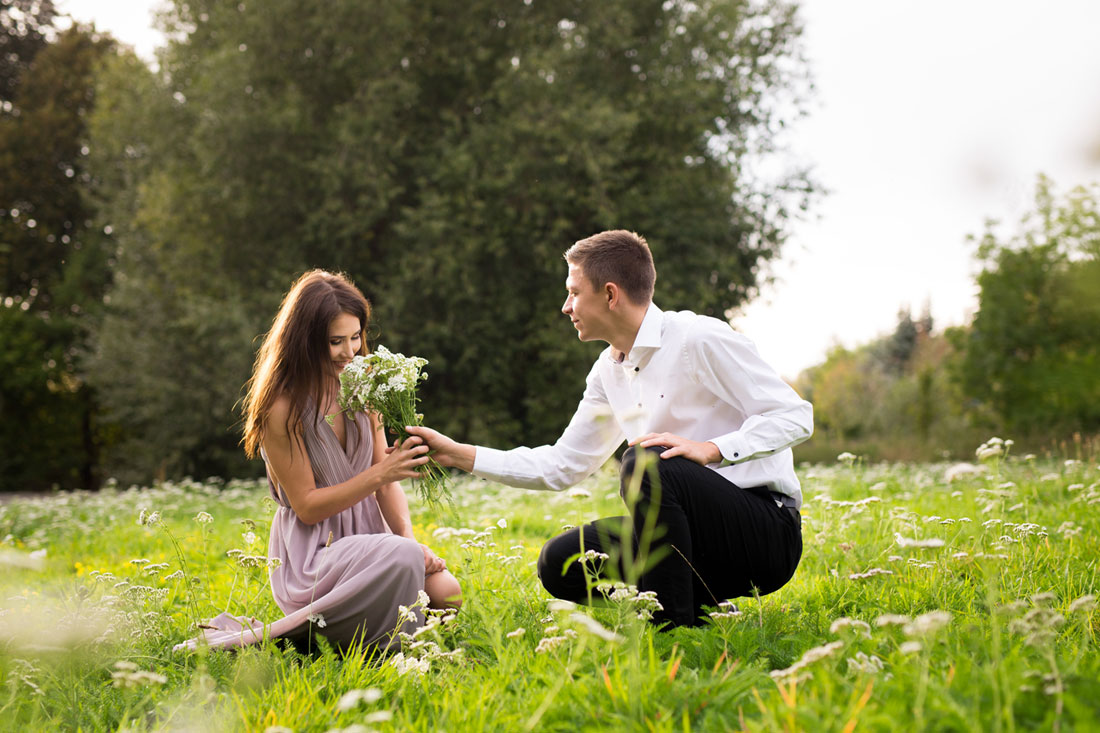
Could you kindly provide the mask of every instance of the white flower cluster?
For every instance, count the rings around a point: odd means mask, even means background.
[[[858,456],[852,453],[845,451],[847,452],[843,452],[837,456],[837,461],[847,466],[851,466],[858,460]]]
[[[422,424],[423,416],[416,412],[416,387],[420,381],[427,378],[427,373],[421,371],[427,360],[416,356],[409,357],[390,351],[380,344],[370,355],[354,357],[340,373],[340,387],[337,399],[342,411],[349,413],[369,412],[378,414],[386,434],[404,436],[406,426]],[[451,501],[448,486],[448,473],[433,458],[427,464],[420,466],[415,484],[420,497],[431,505],[444,499]],[[335,414],[325,418],[334,422]]]
[[[167,678],[162,674],[140,670],[136,664],[126,661],[119,661],[114,664],[115,669],[112,673],[112,683],[116,687],[130,688],[155,684],[163,684],[167,682]]]
[[[942,547],[945,543],[943,539],[939,538],[932,538],[920,539],[906,538],[899,533],[895,533],[895,541],[901,547],[926,548],[935,548]]]
[[[840,636],[857,636],[869,639],[871,638],[870,626],[864,621],[847,617],[840,617],[833,621],[830,627],[830,633]]]
[[[344,368],[340,376],[341,388],[339,401],[343,408],[352,412],[371,411],[382,413],[391,396],[414,392],[418,382],[428,377],[421,370],[428,361],[420,357],[406,357],[402,354],[389,351],[385,346],[379,345],[370,355],[356,356]]]
[[[368,688],[366,689],[353,689],[342,695],[337,704],[337,709],[342,712],[346,712],[360,707],[360,705],[370,705],[376,702],[382,698],[383,694],[381,690],[377,688]]]
[[[407,656],[402,652],[398,652],[389,658],[389,664],[395,668],[399,675],[405,675],[412,672],[418,675],[422,675],[430,671],[430,661],[412,656]]]
[[[719,603],[717,610],[709,613],[710,618],[715,619],[733,619],[741,617],[742,613],[733,602],[727,600]]]
[[[778,682],[791,681],[802,681],[805,677],[803,671],[810,665],[820,660],[829,658],[837,653],[844,645],[844,641],[835,641],[824,645],[812,648],[806,651],[799,660],[787,668],[769,672],[770,676]]]
[[[639,591],[636,585],[628,585],[620,581],[612,583],[605,581],[596,585],[597,590],[604,594],[613,603],[623,603],[631,606],[640,620],[649,620],[656,611],[663,610],[663,606],[658,600],[655,591]]]
[[[989,460],[1006,456],[1014,441],[1010,440],[1003,440],[998,437],[991,438],[976,449],[975,454],[979,460]]]

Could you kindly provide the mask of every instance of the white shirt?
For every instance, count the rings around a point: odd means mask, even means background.
[[[568,426],[555,444],[504,451],[477,446],[473,474],[520,488],[560,490],[573,485],[595,472],[621,444],[651,432],[667,432],[696,441],[714,442],[725,461],[707,466],[740,487],[760,487],[791,496],[801,507],[802,492],[794,470],[791,448],[812,435],[812,408],[762,360],[751,341],[720,320],[686,311],[665,313],[651,303],[629,353],[619,362],[610,346],[599,357],[588,375],[583,397]]]

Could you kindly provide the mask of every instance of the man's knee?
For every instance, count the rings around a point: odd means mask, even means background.
[[[540,552],[536,568],[539,579],[545,589],[554,596],[560,597],[564,590],[564,572],[567,559],[578,552],[578,547],[567,547],[567,538],[571,533],[553,538],[544,544]]]
[[[661,463],[660,454],[664,449],[658,446],[648,448],[630,447],[623,455],[620,465],[620,495],[625,501],[633,494],[639,494],[647,499],[654,487],[660,485],[660,477]]]

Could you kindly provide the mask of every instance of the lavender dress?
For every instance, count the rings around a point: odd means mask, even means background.
[[[311,526],[299,520],[268,465],[269,488],[278,508],[272,521],[268,555],[282,562],[270,575],[273,596],[286,617],[266,625],[256,620],[223,614],[208,622],[203,636],[210,647],[231,647],[258,642],[265,636],[304,639],[312,631],[324,637],[335,646],[344,647],[354,639],[382,646],[396,643],[395,629],[410,632],[424,621],[421,613],[399,625],[398,605],[413,605],[424,586],[425,564],[422,549],[415,541],[391,533],[373,495],[339,513]],[[311,408],[303,414],[303,438],[318,488],[341,483],[369,468],[373,458],[373,435],[368,417],[361,413],[346,421],[346,449],[342,447],[331,426]],[[200,639],[192,639],[176,648],[195,648]]]

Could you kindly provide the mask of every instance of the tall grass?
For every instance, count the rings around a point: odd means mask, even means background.
[[[382,657],[367,650],[341,656],[323,646],[309,654],[275,644],[232,652],[173,653],[171,646],[195,634],[195,621],[226,611],[274,621],[280,614],[267,590],[264,544],[273,507],[260,483],[209,481],[15,500],[0,506],[0,679],[0,728],[12,730],[578,730],[953,730],[998,731],[1100,729],[1100,659],[1097,650],[1097,559],[1100,555],[1100,471],[1094,462],[1009,459],[948,482],[948,464],[817,466],[803,468],[805,554],[794,580],[777,593],[716,610],[707,627],[658,633],[637,617],[636,602],[628,598],[601,609],[576,609],[550,604],[533,570],[541,543],[567,525],[623,512],[614,471],[602,472],[571,493],[522,492],[471,479],[457,483],[455,512],[443,527],[428,509],[413,505],[414,530],[446,559],[463,584],[466,602],[459,615],[405,641],[401,656]]]

